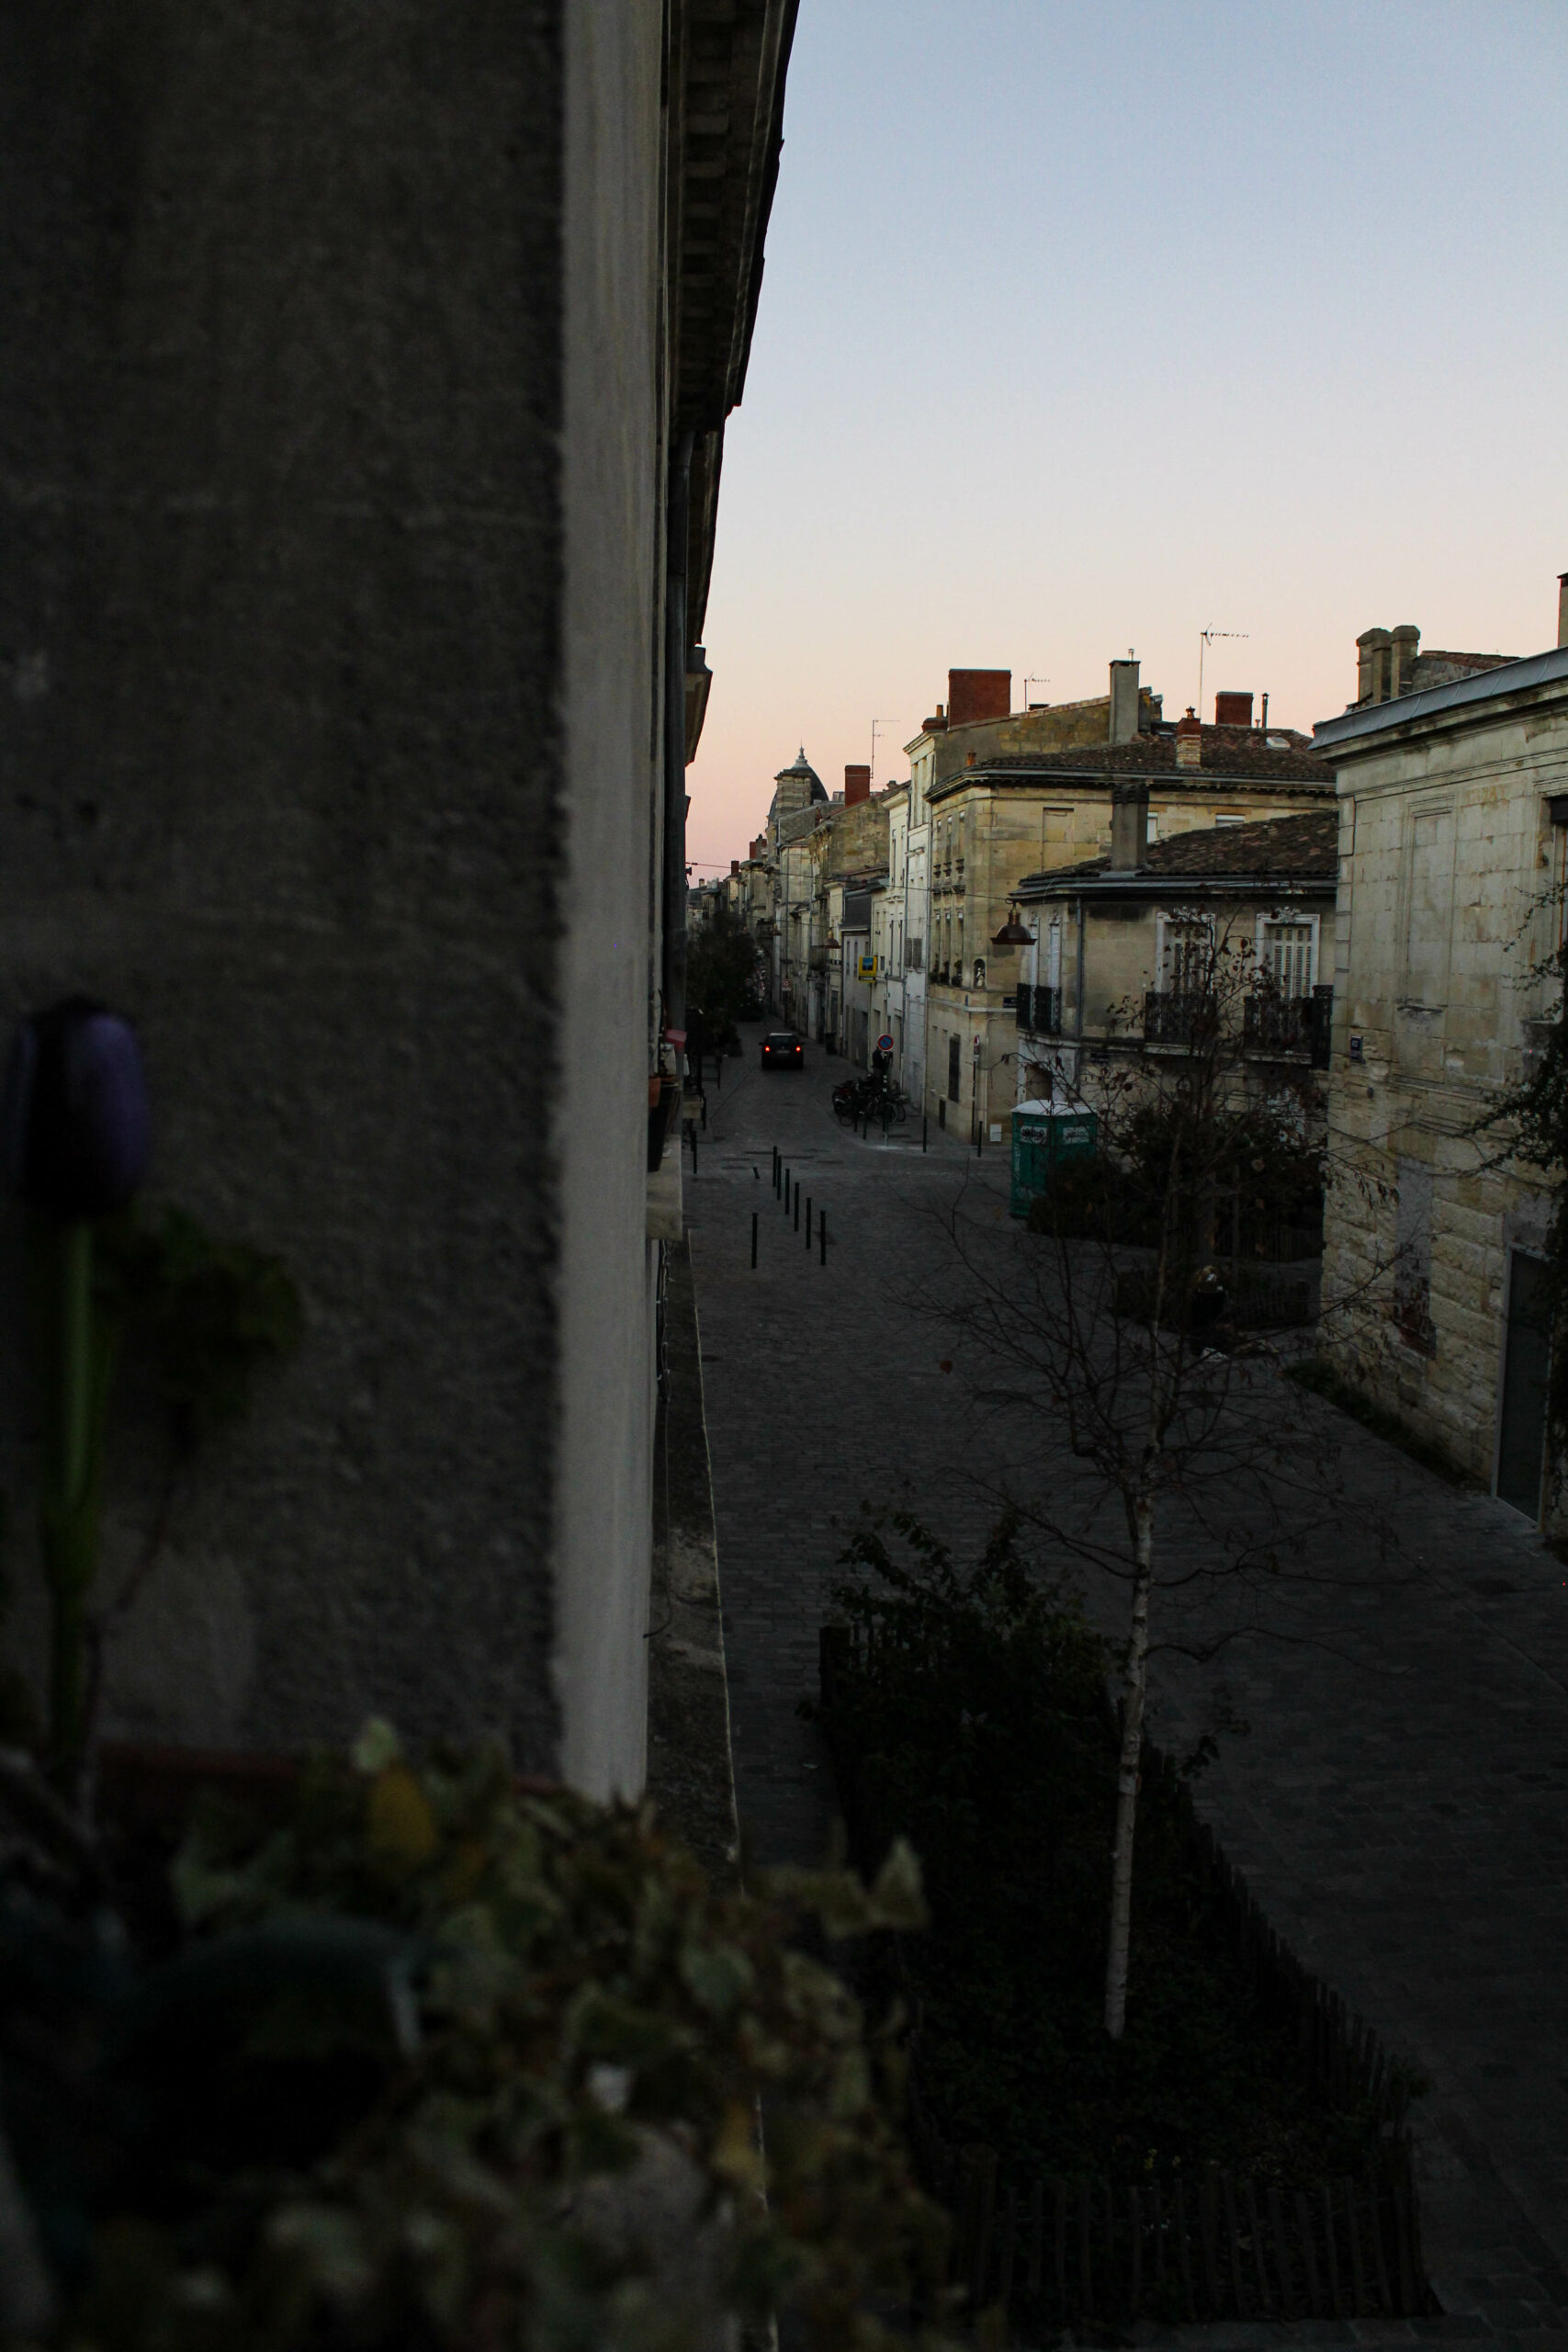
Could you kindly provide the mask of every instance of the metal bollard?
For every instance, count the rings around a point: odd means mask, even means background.
[[[808,1253],[810,1250],[812,1241],[812,1226],[813,1213],[812,1197],[807,1195],[806,1216],[806,1247]]]
[[[759,1213],[754,1211],[751,1216],[751,1232],[750,1266],[752,1270],[756,1270],[758,1262],[759,1226]]]
[[[798,1180],[795,1187],[794,1203],[794,1229],[799,1232],[800,1225],[801,1193]]]

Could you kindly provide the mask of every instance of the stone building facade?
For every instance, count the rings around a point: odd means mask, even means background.
[[[1568,643],[1554,650],[1357,707],[1314,730],[1317,746],[1337,775],[1340,861],[1330,1119],[1338,1154],[1326,1219],[1325,1295],[1369,1301],[1370,1311],[1325,1323],[1324,1346],[1349,1375],[1529,1517],[1562,1516],[1543,1457],[1546,1335],[1540,1299],[1540,1253],[1551,1207],[1538,1170],[1489,1166],[1474,1124],[1526,1069],[1533,1046],[1560,1008],[1529,969],[1558,943],[1568,830]]]
[[[1022,950],[1017,1010],[1018,1100],[1093,1101],[1098,1071],[1186,1047],[1190,970],[1227,969],[1234,975],[1239,1067],[1265,1091],[1279,1074],[1314,1088],[1311,1071],[1328,1068],[1333,987],[1322,975],[1333,964],[1338,821],[1334,805],[1240,826],[1193,827],[1152,842],[1146,835],[1148,788],[1138,784],[1117,796],[1111,852],[1082,865],[1026,876],[1016,894],[1022,925],[1034,933],[1034,945]]]
[[[998,1128],[1018,1093],[1017,990],[1021,974],[1019,945],[997,942],[1024,876],[1089,860],[1111,849],[1112,791],[1118,777],[1147,783],[1149,829],[1154,838],[1319,807],[1332,791],[1331,775],[1303,738],[1286,729],[1261,730],[1241,723],[1202,726],[1190,715],[1174,728],[1164,720],[1161,698],[1141,686],[1135,660],[1112,662],[1108,695],[1067,705],[950,723],[956,695],[911,743],[910,839],[919,822],[930,841],[924,1111],[968,1136]],[[953,672],[949,688],[971,673]]]
[[[849,1053],[870,1018],[869,974],[861,967],[870,960],[868,892],[886,878],[888,846],[888,793],[872,793],[868,766],[846,766],[844,792],[830,798],[801,750],[795,763],[778,774],[764,835],[752,844],[753,855],[741,869],[747,914],[762,957],[772,1008],[799,1032]],[[852,902],[852,921],[868,934],[863,952],[858,927],[852,967],[842,934],[846,898]]]
[[[185,1487],[156,1572],[108,1666],[108,1727],[146,1738],[275,1748],[345,1736],[373,1710],[414,1736],[501,1734],[521,1766],[602,1792],[642,1784],[660,1246],[648,1233],[647,1083],[663,1029],[680,1027],[685,903],[683,772],[708,690],[701,640],[725,420],[741,393],[778,161],[794,0],[430,7],[402,0],[324,19],[271,0],[168,0],[151,19],[85,8],[30,13],[12,25],[0,303],[6,348],[0,628],[10,687],[0,831],[0,995],[10,1016],[73,990],[102,997],[139,1023],[155,1112],[152,1193],[285,1260],[306,1299],[305,1346]],[[122,1577],[147,1528],[157,1431],[149,1416],[111,1470],[105,1574]],[[29,1523],[31,1415],[13,1311],[0,1343],[0,1478]],[[39,1594],[24,1562],[11,1633],[27,1647]],[[14,1307],[21,1242],[14,1223],[0,1237]]]

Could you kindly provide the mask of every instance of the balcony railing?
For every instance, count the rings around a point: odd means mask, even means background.
[[[1058,988],[1021,984],[1018,990],[1017,1004],[1017,1024],[1020,1029],[1052,1036],[1061,1035],[1063,991]]]
[[[1333,989],[1323,985],[1307,996],[1287,999],[1262,989],[1243,999],[1242,1045],[1247,1053],[1307,1057],[1314,1069],[1329,1065]],[[1222,1012],[1217,997],[1201,992],[1147,991],[1145,1000],[1144,1033],[1145,1044],[1190,1047],[1212,1037]]]
[[[1332,985],[1314,987],[1310,996],[1285,998],[1263,990],[1248,995],[1244,1003],[1244,1046],[1247,1050],[1266,1054],[1307,1055],[1314,1069],[1329,1067],[1333,996]]]
[[[1217,1015],[1217,1001],[1213,995],[1202,992],[1150,991],[1145,997],[1144,1036],[1147,1044],[1190,1046],[1197,1039],[1210,1034]]]

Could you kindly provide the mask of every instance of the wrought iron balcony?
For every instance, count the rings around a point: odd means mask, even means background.
[[[1243,1040],[1246,1049],[1264,1054],[1308,1056],[1313,1068],[1329,1067],[1333,996],[1332,985],[1316,986],[1309,996],[1285,998],[1261,989],[1245,999]]]
[[[1191,1046],[1196,1040],[1211,1034],[1217,1016],[1217,1001],[1211,993],[1198,992],[1150,991],[1145,997],[1144,1033],[1145,1044]]]

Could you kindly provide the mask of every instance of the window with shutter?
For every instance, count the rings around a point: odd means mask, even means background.
[[[1315,926],[1310,920],[1293,921],[1270,920],[1263,922],[1259,956],[1261,968],[1283,1000],[1293,1000],[1310,996],[1315,982]]]
[[[1204,994],[1211,985],[1212,932],[1210,924],[1203,919],[1168,916],[1162,922],[1161,979],[1165,990],[1178,997]]]

